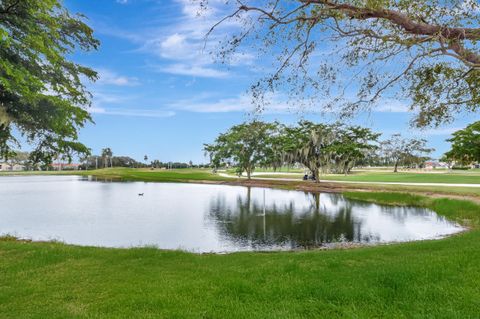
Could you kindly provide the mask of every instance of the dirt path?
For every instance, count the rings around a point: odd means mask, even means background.
[[[428,186],[459,187],[463,187],[480,188],[480,184],[466,184],[444,183],[425,183],[391,182],[375,182],[353,181],[347,181],[325,180],[320,180],[320,183],[328,183],[351,184],[357,184],[380,185],[390,185],[413,186]],[[262,175],[254,175],[252,179],[259,180],[266,180],[289,181],[293,181],[298,182],[299,180],[298,178],[292,179],[294,178],[274,178],[258,177]],[[228,178],[237,179],[239,178],[223,173],[219,173],[219,177],[220,176]],[[247,178],[242,176],[242,180]]]

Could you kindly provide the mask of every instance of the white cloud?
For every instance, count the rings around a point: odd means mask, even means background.
[[[142,98],[141,95],[126,94],[125,92],[108,91],[96,89],[91,90],[93,98],[92,107],[86,108],[89,113],[94,114],[117,116],[162,118],[174,116],[175,114],[174,110],[164,108],[160,109],[156,108],[143,108],[131,107],[135,104]]]
[[[252,103],[252,99],[249,95],[243,94],[236,97],[228,98],[222,98],[217,100],[213,100],[210,94],[205,94],[197,98],[181,100],[174,102],[169,105],[172,109],[192,112],[201,113],[215,113],[238,112],[254,112],[256,107]],[[288,113],[292,108],[286,101],[284,96],[277,94],[271,94],[266,98],[270,101],[263,111],[264,114],[277,114]]]
[[[445,127],[443,128],[436,128],[421,130],[414,130],[419,134],[427,136],[448,136],[457,131],[463,129],[460,127]]]
[[[230,74],[229,70],[216,64],[209,52],[235,28],[239,26],[235,21],[227,21],[219,26],[215,33],[210,35],[207,40],[205,37],[211,26],[218,22],[226,12],[225,2],[218,0],[210,0],[208,9],[199,13],[200,7],[197,1],[185,0],[174,0],[175,5],[180,12],[167,25],[162,21],[162,26],[138,31],[133,33],[128,30],[124,31],[105,26],[101,27],[102,33],[128,39],[140,46],[139,51],[154,55],[161,59],[150,64],[161,64],[162,67],[153,68],[159,72],[185,76],[199,76],[213,78],[224,78]],[[234,53],[229,64],[233,67],[252,65],[255,56],[247,52]]]
[[[185,44],[186,36],[181,34],[175,33],[169,36],[160,43],[160,46],[165,57],[173,58],[174,56],[170,54],[167,53],[171,52],[175,52],[182,51],[185,49]]]
[[[372,111],[381,112],[401,113],[405,113],[410,111],[408,104],[399,100],[389,99],[382,99],[382,100],[378,102],[376,107]]]
[[[182,64],[174,64],[164,67],[159,67],[156,69],[162,72],[179,75],[183,75],[199,77],[212,78],[224,78],[228,76],[228,73],[208,67],[192,65]]]
[[[128,0],[116,0],[117,3],[122,4],[127,4],[128,2]]]
[[[234,97],[214,99],[215,95],[204,93],[194,98],[181,100],[176,101],[168,105],[171,109],[201,113],[214,113],[237,112],[253,112],[257,109],[252,100],[252,96],[247,94],[242,94]],[[327,104],[329,100],[317,100],[315,104],[308,104],[300,106],[286,95],[282,93],[267,93],[264,97],[265,104],[262,113],[267,114],[283,114],[287,113],[294,114],[324,114],[331,113],[331,109],[325,109],[323,106]],[[400,101],[387,99],[379,102],[379,106],[372,110],[376,112],[394,112],[392,113],[408,112],[408,105]]]
[[[93,107],[87,110],[93,114],[109,115],[118,116],[140,117],[161,118],[170,117],[175,115],[175,112],[171,111],[160,110],[152,109],[140,109],[110,108],[97,107]]]
[[[126,86],[135,86],[140,85],[140,83],[138,79],[134,77],[130,77],[119,75],[112,71],[105,69],[99,69],[98,72],[99,78],[97,82],[95,83],[103,85]]]
[[[114,92],[113,93],[109,92],[100,91],[96,89],[91,90],[91,91],[93,99],[93,105],[97,106],[105,104],[117,104],[125,102],[132,100],[132,97],[130,97],[124,94],[118,94]]]

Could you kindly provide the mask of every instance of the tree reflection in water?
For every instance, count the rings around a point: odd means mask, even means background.
[[[352,210],[353,203],[345,200],[341,195],[331,194],[305,193],[309,200],[310,205],[298,207],[293,200],[281,203],[270,202],[265,208],[265,216],[264,211],[263,199],[252,199],[251,188],[247,188],[245,195],[237,196],[236,205],[228,205],[224,197],[219,196],[211,200],[209,211],[209,218],[215,220],[219,232],[223,238],[241,245],[259,249],[263,247],[292,249],[297,248],[312,248],[335,242],[367,242],[373,239],[377,239],[374,235],[361,233],[361,220],[353,217]],[[329,201],[335,209],[322,204],[321,200],[322,196],[328,196]]]

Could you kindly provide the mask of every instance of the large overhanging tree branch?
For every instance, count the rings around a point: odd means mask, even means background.
[[[100,43],[93,37],[93,30],[83,22],[84,16],[70,14],[64,6],[62,0],[2,0],[0,4],[0,158],[7,158],[14,155],[14,150],[20,146],[13,132],[19,132],[33,147],[31,154],[32,162],[50,163],[54,158],[61,157],[70,159],[74,153],[88,153],[89,149],[78,141],[78,130],[92,119],[86,109],[90,102],[90,95],[82,82],[83,79],[95,80],[97,75],[93,70],[69,60],[68,56],[77,50],[95,50]]]
[[[425,0],[421,1],[413,0],[293,0],[233,0],[226,3],[234,3],[235,7],[232,12],[213,26],[209,34],[215,31],[218,26],[233,19],[243,27],[215,52],[220,58],[225,59],[247,46],[256,48],[261,53],[274,54],[274,72],[252,85],[253,97],[261,109],[265,92],[281,89],[292,92],[292,100],[298,103],[300,97],[304,103],[321,104],[329,110],[333,109],[345,116],[351,116],[357,111],[376,107],[381,98],[401,98],[410,102],[410,111],[414,112],[413,124],[419,127],[430,126],[452,121],[459,112],[475,112],[480,102],[480,54],[477,42],[480,38],[480,6],[474,0]],[[328,48],[336,54],[328,56],[322,53]],[[209,0],[196,0],[205,5]]]

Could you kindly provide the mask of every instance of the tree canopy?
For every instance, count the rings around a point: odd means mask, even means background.
[[[423,139],[412,138],[410,139],[401,137],[401,134],[393,134],[390,138],[381,142],[381,151],[384,157],[390,160],[394,166],[394,172],[398,172],[398,166],[402,163],[406,165],[409,164],[413,164],[417,165],[422,162],[428,159],[427,154],[428,154],[435,150],[427,147],[427,141]]]
[[[469,125],[464,129],[454,132],[452,138],[448,139],[447,141],[451,142],[451,149],[444,156],[446,160],[455,162],[467,165],[480,162],[480,121],[478,121]]]
[[[360,110],[372,110],[381,99],[405,99],[409,105],[409,110],[415,114],[411,123],[418,127],[433,126],[452,121],[459,112],[476,112],[480,103],[480,54],[478,44],[480,37],[480,4],[473,0],[403,0],[399,1],[381,0],[267,0],[254,1],[241,0],[224,1],[234,6],[228,14],[211,28],[209,34],[215,31],[218,25],[225,23],[242,27],[214,52],[222,59],[227,59],[242,51],[245,45],[248,51],[273,56],[274,71],[252,85],[253,95],[258,107],[262,109],[265,92],[280,90],[291,93],[292,100],[298,106],[299,100],[321,106],[328,110],[334,110],[345,116],[351,116]],[[198,0],[204,8],[209,0]]]
[[[297,162],[302,164],[310,170],[314,176],[316,181],[319,181],[319,176],[320,172],[326,173],[330,172],[347,174],[352,168],[358,160],[365,158],[368,154],[377,148],[376,143],[378,138],[381,134],[372,132],[370,129],[357,126],[348,126],[337,124],[325,124],[321,123],[317,124],[309,121],[301,121],[295,126],[285,128],[283,135],[283,146],[284,160],[288,163],[293,163]]]
[[[225,133],[219,135],[213,144],[205,144],[205,150],[210,156],[211,164],[216,168],[227,162],[236,167],[239,174],[246,171],[249,179],[254,169],[259,166],[278,168],[285,164],[289,165],[299,163],[310,170],[318,183],[320,172],[326,173],[330,172],[347,174],[358,160],[365,158],[370,153],[377,149],[377,140],[380,135],[367,128],[334,124],[315,123],[308,121],[300,121],[296,125],[288,126],[277,123],[268,123],[256,121],[235,126]]]
[[[218,167],[223,162],[230,161],[236,164],[237,169],[237,173],[241,174],[246,171],[249,180],[256,166],[261,165],[266,165],[266,161],[271,158],[271,154],[273,138],[277,127],[276,123],[267,123],[259,121],[252,121],[254,122],[240,124],[232,127],[226,133],[220,134],[212,144],[205,144],[204,151],[210,155],[211,162],[214,167]]]
[[[110,166],[114,167],[113,166],[112,161],[113,153],[111,149],[112,148],[107,147],[102,149],[101,154],[102,160],[104,164],[104,167],[107,168],[108,166],[108,161],[110,161]]]
[[[97,74],[89,68],[75,63],[67,57],[78,49],[86,51],[97,49],[99,42],[94,38],[92,29],[84,22],[85,16],[69,13],[60,0],[2,0],[0,5],[0,157],[10,157],[19,143],[13,132],[18,131],[33,147],[30,157],[33,162],[43,162],[48,163],[58,156],[68,159],[75,153],[88,153],[89,149],[78,141],[78,131],[87,122],[92,120],[86,109],[90,102],[90,96],[81,80],[96,80]]]

